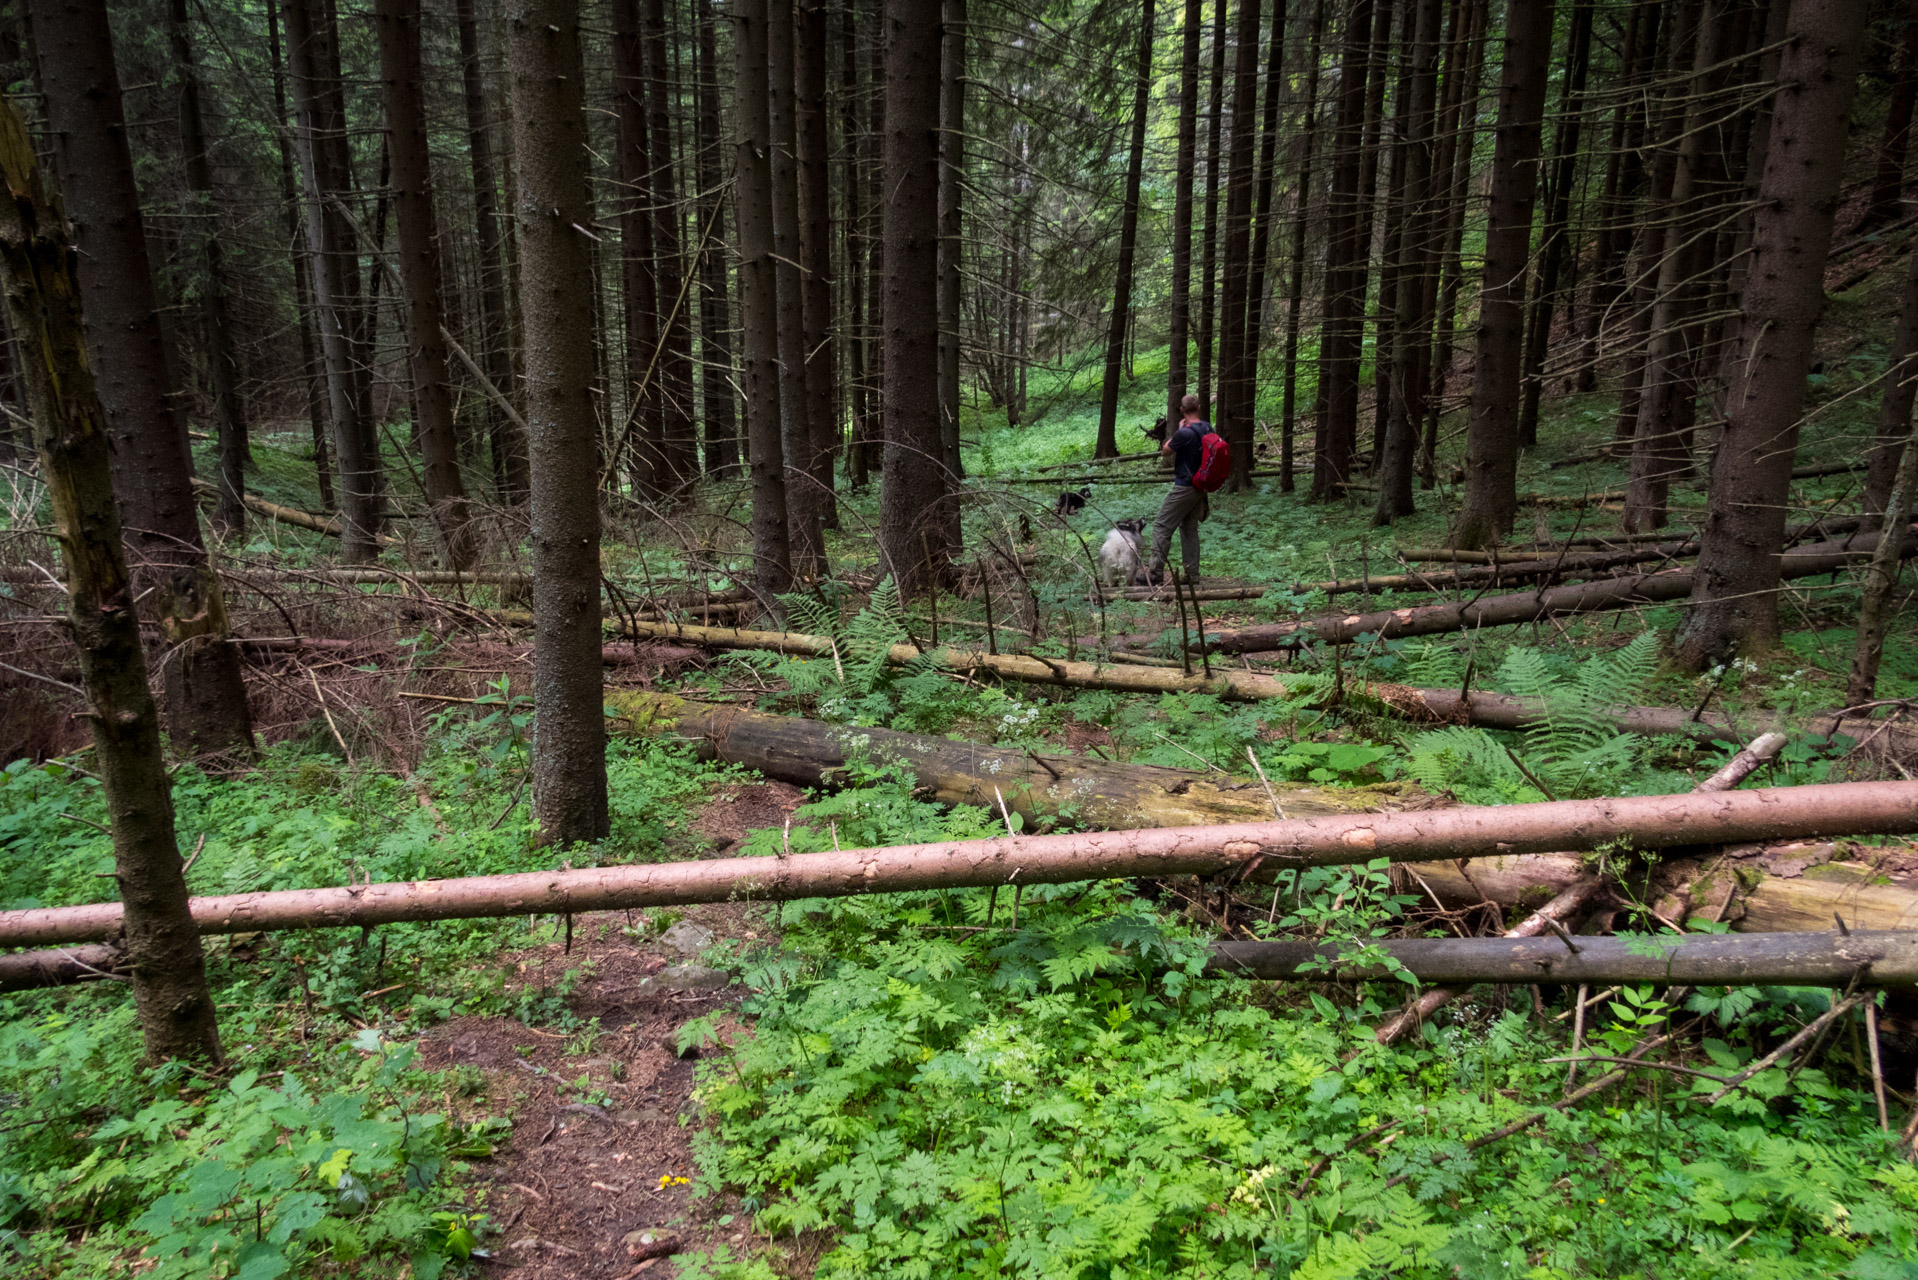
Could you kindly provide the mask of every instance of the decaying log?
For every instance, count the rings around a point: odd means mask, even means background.
[[[1527,984],[1778,985],[1845,987],[1855,979],[1874,987],[1918,986],[1918,931],[1822,932],[1646,937],[1578,936],[1569,943],[1558,937],[1393,940],[1375,943],[1423,982]],[[1369,980],[1390,976],[1379,966],[1338,965],[1336,946],[1303,942],[1224,942],[1215,946],[1206,970],[1270,979]]]
[[[1918,782],[1858,782],[1704,795],[1653,796],[1381,813],[1133,831],[1022,836],[804,854],[618,866],[195,898],[191,917],[202,934],[594,911],[744,900],[773,901],[958,887],[1073,882],[1109,878],[1229,875],[1262,879],[1284,870],[1333,865],[1555,850],[1590,850],[1626,841],[1646,849],[1822,835],[1908,833],[1918,829]],[[112,939],[121,927],[120,903],[0,911],[0,947],[49,946]]]
[[[860,754],[878,764],[894,760],[907,765],[928,797],[943,803],[976,805],[998,812],[1001,803],[1030,823],[1070,822],[1113,830],[1256,821],[1271,816],[1271,804],[1260,783],[1224,774],[1124,763],[873,728],[852,728],[640,691],[608,690],[605,699],[616,714],[610,731],[690,740],[702,757],[744,765],[776,779],[804,786],[830,785],[843,780],[849,759]],[[1352,789],[1280,782],[1274,787],[1288,817],[1371,811],[1397,802],[1407,788],[1396,782]],[[1145,667],[1113,670],[1146,672]]]
[[[1691,594],[1694,574],[1687,569],[1621,576],[1582,584],[1429,605],[1253,626],[1209,635],[1206,643],[1213,651],[1234,653],[1279,650],[1315,643],[1340,645],[1353,643],[1359,636],[1376,635],[1386,639],[1438,634],[1539,621],[1558,615],[1611,610],[1683,599]],[[1846,545],[1824,543],[1788,551],[1781,556],[1781,575],[1788,579],[1832,572],[1868,559],[1878,537],[1875,533],[1848,539]],[[1918,545],[1908,534],[1904,553],[1909,555]]]

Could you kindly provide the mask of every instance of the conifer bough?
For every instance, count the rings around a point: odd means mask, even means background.
[[[746,900],[770,901],[949,888],[1189,875],[1263,878],[1280,869],[1552,851],[1582,851],[1620,843],[1652,848],[1827,835],[1897,834],[1918,831],[1918,782],[1856,782],[1740,792],[1616,798],[1127,831],[995,838],[794,855],[608,867],[194,898],[190,906],[195,924],[205,934],[608,910]],[[0,912],[0,947],[51,946],[113,939],[122,927],[119,903]]]

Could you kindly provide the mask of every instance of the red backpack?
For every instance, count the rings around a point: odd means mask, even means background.
[[[1191,481],[1192,486],[1202,492],[1209,493],[1221,489],[1230,477],[1232,464],[1229,446],[1222,436],[1213,430],[1208,430],[1203,436],[1201,442],[1202,453],[1200,464],[1193,474]]]

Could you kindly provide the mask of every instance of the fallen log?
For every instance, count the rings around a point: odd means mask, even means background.
[[[635,690],[607,690],[606,699],[614,714],[609,731],[690,741],[702,758],[744,765],[779,780],[807,787],[837,785],[854,757],[907,765],[927,797],[948,804],[970,804],[998,812],[1001,804],[1030,823],[1070,822],[1114,830],[1257,821],[1272,815],[1272,805],[1260,783],[1223,774],[1126,763],[871,728],[853,728]],[[1273,784],[1286,815],[1322,815],[1370,811],[1397,800],[1407,789],[1395,782],[1360,788],[1317,787],[1298,783]],[[1108,669],[1145,674],[1146,668]]]
[[[1076,662],[946,648],[940,652],[941,666],[970,674],[988,673],[1007,680],[1064,687],[1161,694],[1202,693],[1243,701],[1295,698],[1301,687],[1265,673],[1215,666],[1212,676],[1181,671],[1178,663],[1128,654],[1113,654],[1111,662]],[[1521,730],[1541,722],[1545,708],[1536,700],[1479,690],[1431,689],[1384,683],[1348,686],[1341,695],[1349,704],[1422,723],[1472,724],[1487,728]],[[1605,715],[1622,731],[1649,736],[1678,736],[1706,743],[1741,740],[1751,734],[1786,726],[1778,718],[1761,715],[1732,718],[1713,712],[1700,717],[1685,709],[1626,705],[1610,709]],[[673,640],[702,647],[831,656],[834,642],[821,635],[644,622],[626,630],[636,638]],[[1875,732],[1900,745],[1918,745],[1918,730],[1890,728],[1866,715],[1828,712],[1804,716],[1802,730],[1829,738],[1841,734],[1857,740]],[[891,647],[887,661],[900,665],[918,659],[921,649],[903,644]]]
[[[1683,599],[1691,594],[1695,573],[1685,569],[1622,576],[1581,584],[1460,601],[1255,626],[1210,634],[1205,642],[1213,651],[1235,653],[1296,648],[1309,643],[1348,645],[1364,634],[1390,639],[1527,623],[1558,615],[1611,610]],[[1827,543],[1788,551],[1781,556],[1781,576],[1790,579],[1832,572],[1867,559],[1878,538],[1873,534],[1851,538],[1849,546]],[[1904,555],[1910,555],[1918,543],[1908,535]]]
[[[1909,987],[1918,984],[1918,932],[1904,931],[1829,932],[1643,937],[1582,936],[1572,940],[1534,937],[1393,940],[1375,943],[1421,982],[1466,989],[1475,984],[1616,984],[1744,986],[1756,985]],[[1205,976],[1324,982],[1381,980],[1394,976],[1382,966],[1342,963],[1338,946],[1294,941],[1264,942],[1215,942],[1201,974]],[[0,955],[0,993],[125,978],[127,962],[118,947],[97,944]],[[273,925],[263,919],[249,924],[246,931],[306,927],[306,922]],[[196,921],[203,907],[220,899],[193,899]],[[393,923],[384,919],[328,923]],[[1379,1041],[1390,1043],[1382,1026]]]
[[[1918,931],[1835,932],[1641,937],[1579,936],[1568,942],[1558,937],[1409,939],[1374,943],[1421,981],[1452,985],[1511,984],[1790,985],[1844,987],[1855,981],[1874,987],[1918,986]],[[1340,964],[1337,946],[1304,942],[1224,942],[1215,945],[1205,971],[1274,980],[1361,981],[1391,977],[1383,966]]]
[[[338,520],[320,516],[295,508],[272,502],[257,495],[243,492],[241,496],[243,504],[250,510],[279,522],[337,538],[341,536],[341,526]],[[218,486],[196,477],[193,481],[193,488],[200,497],[218,496]]]
[[[1487,563],[1479,567],[1444,572],[1424,573],[1383,574],[1360,578],[1294,585],[1294,591],[1317,590],[1330,594],[1347,594],[1367,590],[1434,591],[1444,588],[1581,577],[1621,567],[1697,555],[1698,544],[1681,542],[1596,554],[1547,558],[1528,557]]]
[[[1549,930],[1558,931],[1584,910],[1608,883],[1604,876],[1587,873],[1503,935],[1507,938],[1539,937]],[[1734,755],[1726,764],[1693,787],[1694,794],[1726,792],[1737,788],[1762,764],[1776,757],[1788,741],[1783,734],[1765,733]],[[1378,1027],[1374,1035],[1378,1043],[1389,1045],[1470,988],[1440,984],[1430,988]]]
[[[1265,879],[1282,870],[1361,863],[1595,848],[1629,842],[1644,849],[1839,834],[1909,833],[1918,830],[1918,782],[1858,782],[1704,795],[1651,796],[1382,813],[1131,831],[1022,836],[792,855],[617,866],[195,898],[189,905],[201,935],[683,905],[744,900],[770,901],[949,888],[1189,875]],[[0,911],[0,947],[49,946],[110,940],[122,927],[120,903]]]

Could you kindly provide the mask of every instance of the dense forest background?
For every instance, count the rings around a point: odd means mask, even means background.
[[[1918,1257],[1918,853],[1918,644],[1907,572],[1918,483],[1918,220],[1906,184],[1918,95],[1918,4],[1879,0],[1221,0],[8,0],[0,5],[0,751],[0,1265],[51,1276],[516,1275],[815,1276],[1907,1276]],[[1171,477],[1158,448],[1189,391],[1232,450],[1194,572],[1141,577],[1137,544]]]

